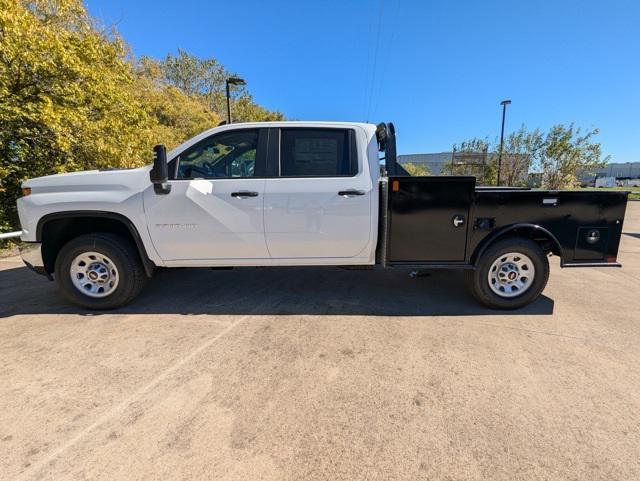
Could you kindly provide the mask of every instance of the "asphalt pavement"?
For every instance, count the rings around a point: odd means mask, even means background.
[[[517,312],[498,312],[479,307],[465,291],[460,272],[436,271],[414,279],[402,271],[348,271],[335,268],[242,269],[229,271],[175,269],[161,272],[134,303],[118,311],[94,314],[69,305],[57,294],[55,285],[25,269],[17,257],[0,259],[0,479],[5,480],[386,480],[640,480],[640,201],[629,205],[619,258],[623,269],[561,269],[553,257],[549,284],[540,300]]]

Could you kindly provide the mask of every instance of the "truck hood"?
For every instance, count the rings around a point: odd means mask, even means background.
[[[30,179],[24,182],[21,187],[27,187],[32,189],[33,193],[42,193],[86,191],[127,190],[139,191],[150,182],[149,177],[150,165],[141,168],[131,169],[97,170],[85,171],[52,175]]]

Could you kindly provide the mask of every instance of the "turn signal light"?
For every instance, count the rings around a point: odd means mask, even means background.
[[[31,194],[31,188],[27,187],[23,188],[22,189],[22,194],[23,196],[27,196]]]

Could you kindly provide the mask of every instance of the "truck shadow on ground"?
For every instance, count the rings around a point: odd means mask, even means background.
[[[514,311],[495,311],[480,306],[465,289],[462,271],[431,271],[420,277],[410,277],[407,270],[346,270],[337,268],[247,268],[223,271],[204,269],[160,269],[139,297],[123,308],[105,312],[109,314],[134,314],[285,315],[352,315],[375,316],[449,316],[472,315],[551,315],[554,308],[553,300],[544,296],[525,308]],[[57,291],[55,284],[23,267],[0,271],[0,317],[23,314],[101,314],[77,307],[66,302]]]

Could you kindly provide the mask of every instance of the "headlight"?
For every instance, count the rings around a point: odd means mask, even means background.
[[[23,196],[27,196],[31,194],[31,188],[27,187],[23,187],[25,188],[22,188],[22,194]]]

